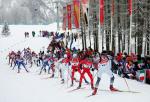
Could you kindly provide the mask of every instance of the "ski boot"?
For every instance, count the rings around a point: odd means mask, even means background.
[[[80,85],[76,88],[79,89],[81,88],[81,84],[78,84]]]
[[[20,73],[20,71],[19,69],[17,73]]]
[[[25,69],[27,73],[30,72],[26,69]]]
[[[98,88],[94,88],[94,90],[92,94],[92,95],[96,95],[97,91]]]
[[[39,74],[40,76],[42,73],[42,69]]]
[[[54,74],[51,74],[53,75],[49,78],[54,78]]]
[[[90,83],[85,79],[84,80],[86,84],[88,84]]]
[[[91,85],[91,89],[94,90],[94,87],[92,83]]]
[[[62,81],[61,84],[64,84],[64,79],[60,80]]]
[[[46,75],[46,68],[44,68],[44,71]]]
[[[113,85],[110,85],[110,90],[113,91],[118,91],[118,89],[114,88]]]
[[[70,86],[71,87],[74,85],[73,80]]]

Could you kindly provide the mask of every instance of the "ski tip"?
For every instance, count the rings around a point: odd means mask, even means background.
[[[118,92],[122,92],[133,93],[140,93],[142,92],[132,91],[128,91],[118,90]]]
[[[93,94],[86,96],[86,98],[89,98],[93,96],[96,96],[98,94],[93,95]]]

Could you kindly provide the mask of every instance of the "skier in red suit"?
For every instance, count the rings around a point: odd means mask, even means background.
[[[71,53],[70,49],[67,48],[66,50],[66,54],[68,59],[71,59],[72,55],[71,57]]]
[[[8,58],[9,56],[9,63],[11,66],[9,67],[13,67],[12,66],[15,61],[16,54],[13,50],[10,54],[9,52]]]
[[[74,82],[74,78],[75,80],[74,76],[75,72],[79,72],[81,76],[81,69],[79,67],[79,59],[77,55],[78,54],[73,54],[73,57],[71,61],[69,62],[71,62],[72,74],[71,79],[72,83],[71,86],[73,86]],[[87,83],[90,83],[85,79],[84,75],[83,77],[85,81],[85,83],[89,84]]]
[[[87,73],[87,74],[90,78],[91,84],[91,88],[94,89],[93,82],[93,77],[90,71],[91,65],[92,67],[92,62],[88,60],[88,59],[85,54],[85,58],[78,64],[81,65],[82,65],[82,70],[83,70],[81,74],[80,79],[79,86],[76,88],[81,88],[82,80],[84,78],[84,74]]]
[[[50,72],[50,68],[52,71],[52,76],[49,77],[53,78],[54,77],[55,69],[55,62],[58,60],[55,59],[55,55],[53,53],[49,59],[48,58],[50,65],[48,71],[49,74]]]

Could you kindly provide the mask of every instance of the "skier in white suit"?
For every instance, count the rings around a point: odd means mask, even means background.
[[[62,62],[61,66],[60,67],[62,78],[61,82],[62,80],[62,85],[64,83],[65,79],[65,73],[67,70],[67,75],[68,73],[67,78],[71,77],[71,68],[69,64],[70,64],[70,60],[65,53],[64,57],[61,62]],[[68,79],[67,80],[68,82]]]
[[[105,51],[103,51],[100,57],[99,63],[98,66],[97,79],[94,90],[92,94],[94,95],[98,92],[97,91],[101,78],[102,74],[105,73],[109,75],[110,77],[110,90],[113,91],[119,91],[117,89],[113,87],[114,80],[114,76],[112,70],[111,71],[112,67],[112,61],[114,61],[117,65],[117,62],[116,61],[112,59],[112,57],[108,55],[107,54]]]

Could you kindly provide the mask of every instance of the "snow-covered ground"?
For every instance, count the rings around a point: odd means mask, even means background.
[[[56,77],[57,78],[51,79],[45,79],[50,76],[47,74],[38,75],[39,70],[40,69],[35,66],[32,67],[34,68],[29,68],[30,73],[26,73],[23,69],[20,74],[16,73],[16,71],[11,69],[8,65],[8,61],[7,61],[6,57],[9,51],[13,50],[18,51],[16,50],[21,50],[25,47],[29,47],[37,52],[47,47],[50,41],[49,39],[36,36],[35,38],[30,37],[25,39],[24,36],[24,32],[27,31],[31,33],[33,31],[39,33],[40,30],[44,30],[55,31],[56,29],[56,24],[51,24],[53,25],[43,26],[27,26],[22,25],[14,26],[15,25],[10,26],[11,33],[11,37],[5,38],[0,37],[0,102],[53,102],[106,102],[149,102],[150,98],[150,86],[133,80],[127,80],[129,86],[131,91],[135,91],[140,93],[118,92],[111,92],[107,89],[109,89],[109,77],[106,75],[104,75],[99,87],[98,95],[91,97],[87,98],[87,96],[91,94],[92,92],[89,85],[84,85],[86,84],[81,85],[86,88],[85,89],[81,89],[73,92],[69,92],[78,86],[78,84],[71,88],[67,87],[70,85],[64,84],[65,85],[60,84],[60,79]],[[114,86],[121,90],[128,90],[124,79],[119,77],[115,74],[115,81]],[[2,27],[0,25],[0,32]],[[80,41],[79,44],[81,45]]]

